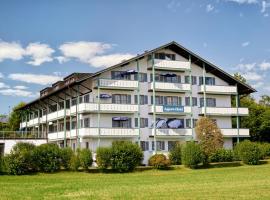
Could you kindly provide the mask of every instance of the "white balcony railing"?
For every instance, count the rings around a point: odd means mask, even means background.
[[[107,113],[124,113],[122,112],[129,113],[133,113],[138,111],[138,105],[132,104],[100,104],[100,112]],[[79,104],[78,109],[77,107],[79,113],[88,112],[97,112],[98,110],[98,104],[96,103],[81,103],[83,104]],[[72,106],[71,109],[71,113],[75,113],[76,111],[76,106]]]
[[[210,85],[206,85],[205,88],[205,92],[209,94],[236,94],[237,92],[237,87],[235,86],[226,86]],[[199,88],[199,93],[203,93],[204,91],[204,87],[202,84]]]
[[[185,92],[190,91],[191,87],[190,88],[190,84],[180,83],[175,83],[159,82],[155,82],[155,89],[156,91],[173,92]],[[154,89],[154,85],[153,83],[149,83],[149,90],[153,90]]]
[[[99,79],[97,83],[97,87],[98,86],[101,88],[119,89],[129,90],[133,90],[138,88],[138,81],[130,80],[121,80],[105,79]]]
[[[233,129],[227,128],[229,129],[221,129],[221,131],[225,138],[226,137],[237,137],[238,135],[238,131],[237,129]],[[249,137],[249,129],[239,129],[239,136],[242,137]]]
[[[169,136],[192,136],[192,129],[190,128],[185,128],[181,129],[156,129],[156,136],[164,137]],[[155,134],[155,133],[154,129],[150,129],[151,131],[151,135],[154,136]]]
[[[206,115],[224,116],[238,116],[236,115],[243,116],[248,116],[249,112],[248,108],[243,108],[241,107],[237,109],[238,108],[228,107],[206,107]],[[201,106],[200,110],[200,114],[204,114],[205,111],[203,106],[202,108]]]
[[[186,61],[167,60],[155,59],[154,60],[154,68],[157,69],[162,70],[179,71],[185,71],[190,69],[190,63]]]
[[[65,112],[63,108],[62,110],[61,110],[54,112],[48,114],[47,119],[48,121],[52,121],[60,118],[64,118],[65,114]],[[69,116],[70,114],[70,109],[66,109],[66,116]],[[45,122],[46,120],[46,115],[45,117]]]
[[[33,126],[38,124],[39,123],[38,119],[39,120],[38,118],[36,118],[29,120],[28,125],[29,126]]]
[[[156,105],[156,110],[155,110],[157,114],[172,115],[185,115],[191,113],[191,107],[189,106],[175,106],[176,109],[173,109],[169,110],[160,105]],[[150,105],[152,106],[149,106],[149,113],[154,113],[154,105]],[[177,109],[180,108],[182,109]]]

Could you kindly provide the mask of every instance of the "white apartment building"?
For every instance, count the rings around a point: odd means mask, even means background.
[[[23,109],[25,114],[21,123],[21,131],[34,132],[39,136],[48,138],[48,142],[54,142],[63,147],[68,146],[74,148],[88,148],[95,152],[98,146],[109,146],[113,140],[128,140],[139,143],[144,153],[144,163],[147,163],[148,157],[157,152],[167,153],[177,141],[197,140],[194,128],[196,120],[201,116],[207,116],[216,122],[223,134],[226,148],[232,148],[233,144],[241,138],[249,137],[249,130],[241,127],[241,118],[249,114],[248,108],[244,108],[239,105],[239,95],[255,92],[250,86],[239,81],[229,74],[175,42],[171,42],[167,44],[139,55],[116,65],[94,73],[74,73],[49,87],[42,90],[39,98],[27,104]]]

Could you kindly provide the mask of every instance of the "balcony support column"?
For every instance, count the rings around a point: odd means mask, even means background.
[[[70,125],[69,123],[70,127],[70,139],[69,137],[70,148],[72,148],[72,142],[71,138],[72,128],[72,117],[71,113],[72,101],[72,90],[69,88],[68,88],[71,95],[70,100]]]
[[[66,93],[64,96],[64,147],[68,146],[67,145],[66,136]]]
[[[77,148],[80,148],[80,140],[79,136],[80,122],[80,114],[78,113],[79,99],[80,98],[79,91],[79,86],[78,84],[76,94],[77,98],[76,107],[76,136],[77,144]]]
[[[40,109],[38,109],[38,138],[40,138]]]
[[[29,110],[26,110],[25,115],[26,122],[26,126],[25,131],[27,136],[28,128],[28,120],[27,111]]]
[[[48,139],[49,128],[48,117],[49,110],[48,105],[49,104],[46,104],[46,134]]]
[[[97,88],[98,103],[98,147],[100,147],[100,79],[98,79]]]
[[[42,123],[41,125],[41,131],[42,139],[44,136],[44,127]],[[44,113],[43,111],[44,111],[42,107],[41,111],[42,115],[41,117],[43,117]]]
[[[206,74],[205,67],[205,63],[203,63],[203,87],[204,87],[203,91],[204,105],[204,117],[206,117],[206,79],[205,78]]]
[[[155,154],[157,153],[157,148],[156,133],[156,102],[155,87],[155,72],[154,59],[154,55],[152,52],[151,56],[152,62],[152,73],[153,89],[153,93],[152,91],[153,97],[153,106],[154,110],[153,111],[154,131],[154,148],[155,146],[154,150]]]
[[[239,143],[239,131],[240,125],[239,110],[239,99],[238,88],[236,84],[237,89],[236,100],[237,115],[236,117],[238,118],[236,118],[237,122],[236,121],[237,127],[237,143]]]
[[[191,62],[191,55],[189,55],[189,68],[190,66],[189,73],[190,89],[190,94],[189,92],[190,96],[190,107],[191,113],[190,111],[191,124],[190,122],[191,126],[192,134],[192,139],[194,139],[194,135],[193,126],[194,128],[193,119],[193,105],[192,90],[192,75],[191,71],[192,73]]]
[[[56,119],[57,127],[57,141],[59,139],[58,134],[59,136],[59,121],[58,117],[59,105],[59,99],[57,96],[57,101],[56,105],[57,111],[57,121]]]
[[[137,113],[138,123],[139,134],[138,139],[138,144],[140,147],[140,140],[141,132],[140,127],[141,129],[140,118],[141,120],[140,113],[140,73],[139,60],[136,60],[137,68],[138,77],[137,75],[138,82],[137,93],[137,103],[138,109]]]

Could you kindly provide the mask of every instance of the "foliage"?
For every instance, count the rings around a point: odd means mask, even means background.
[[[68,170],[71,169],[71,159],[74,154],[74,153],[71,148],[67,147],[65,148],[60,149],[61,159],[61,166],[66,169]]]
[[[234,158],[233,152],[234,151],[225,149],[221,148],[223,149],[219,149],[213,154],[209,157],[209,161],[212,162],[232,162]]]
[[[261,153],[260,159],[264,159],[270,156],[270,143],[258,143]]]
[[[96,162],[98,166],[98,168],[99,168],[103,170],[108,168],[111,164],[111,148],[107,147],[99,147],[96,152]]]
[[[6,173],[6,164],[4,156],[0,155],[0,174],[4,173],[5,171]]]
[[[197,121],[195,129],[197,136],[203,152],[206,157],[206,159],[210,157],[212,154],[216,153],[217,150],[222,148],[223,146],[224,140],[223,142],[223,137],[220,130],[214,122],[210,119],[206,117],[202,117]]]
[[[137,165],[138,166],[141,162],[143,157],[143,154],[141,150],[137,144],[133,144],[132,142],[128,141],[115,141],[112,143],[111,156],[111,165],[112,169],[118,172],[124,172],[133,171]]]
[[[79,168],[81,163],[80,164],[80,160],[77,154],[73,154],[70,161],[70,169],[74,171],[78,171]]]
[[[170,165],[171,164],[169,159],[167,159],[167,157],[163,154],[156,154],[152,156],[151,156],[149,160],[149,165],[152,166],[157,169],[167,169]]]
[[[182,148],[180,144],[176,144],[172,150],[171,150],[169,154],[169,158],[172,164],[176,165],[180,165],[181,163],[181,148]]]
[[[49,143],[47,144],[43,144],[35,148],[34,154],[37,166],[39,170],[39,171],[46,172],[54,172],[60,170],[61,164],[61,152],[59,148],[56,144]]]
[[[36,148],[35,145],[28,143],[17,143],[12,149],[10,154],[5,157],[7,158],[5,158],[7,170],[9,174],[16,175],[28,174],[29,173],[34,172],[37,170],[35,160],[34,152]]]
[[[204,156],[202,151],[201,146],[193,141],[189,142],[187,142],[182,148],[182,156],[181,154],[182,159],[182,163],[187,167],[191,168],[195,168],[201,163],[204,161]]]
[[[19,130],[20,126],[20,124],[22,117],[24,114],[22,110],[17,110],[20,108],[24,106],[26,104],[23,102],[21,102],[13,108],[11,113],[9,117],[8,124],[10,131]]]
[[[90,150],[88,149],[78,149],[77,151],[77,155],[79,159],[80,163],[80,165],[84,170],[88,170],[89,167],[91,167],[93,161],[92,156],[92,154]]]
[[[245,141],[238,143],[235,148],[234,151],[237,156],[238,157],[246,164],[255,165],[259,164],[259,161],[261,157],[262,153],[258,143],[253,142],[246,140]]]

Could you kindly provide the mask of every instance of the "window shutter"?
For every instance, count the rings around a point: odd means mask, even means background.
[[[144,104],[148,104],[148,96],[146,94],[144,97]]]
[[[138,127],[138,118],[135,118],[135,127]]]
[[[185,97],[185,104],[186,106],[190,106],[190,98],[189,97]]]
[[[199,85],[203,85],[203,77],[199,77]]]
[[[182,103],[182,98],[180,96],[178,99],[178,105],[180,105],[181,107]]]
[[[131,95],[127,95],[127,103],[130,104],[131,104]]]
[[[115,99],[115,95],[113,93],[112,98],[112,103],[116,103]]]
[[[153,96],[151,96],[151,104],[153,105],[154,104],[153,101]]]
[[[134,101],[136,105],[138,103],[137,99],[137,95],[134,95]]]

